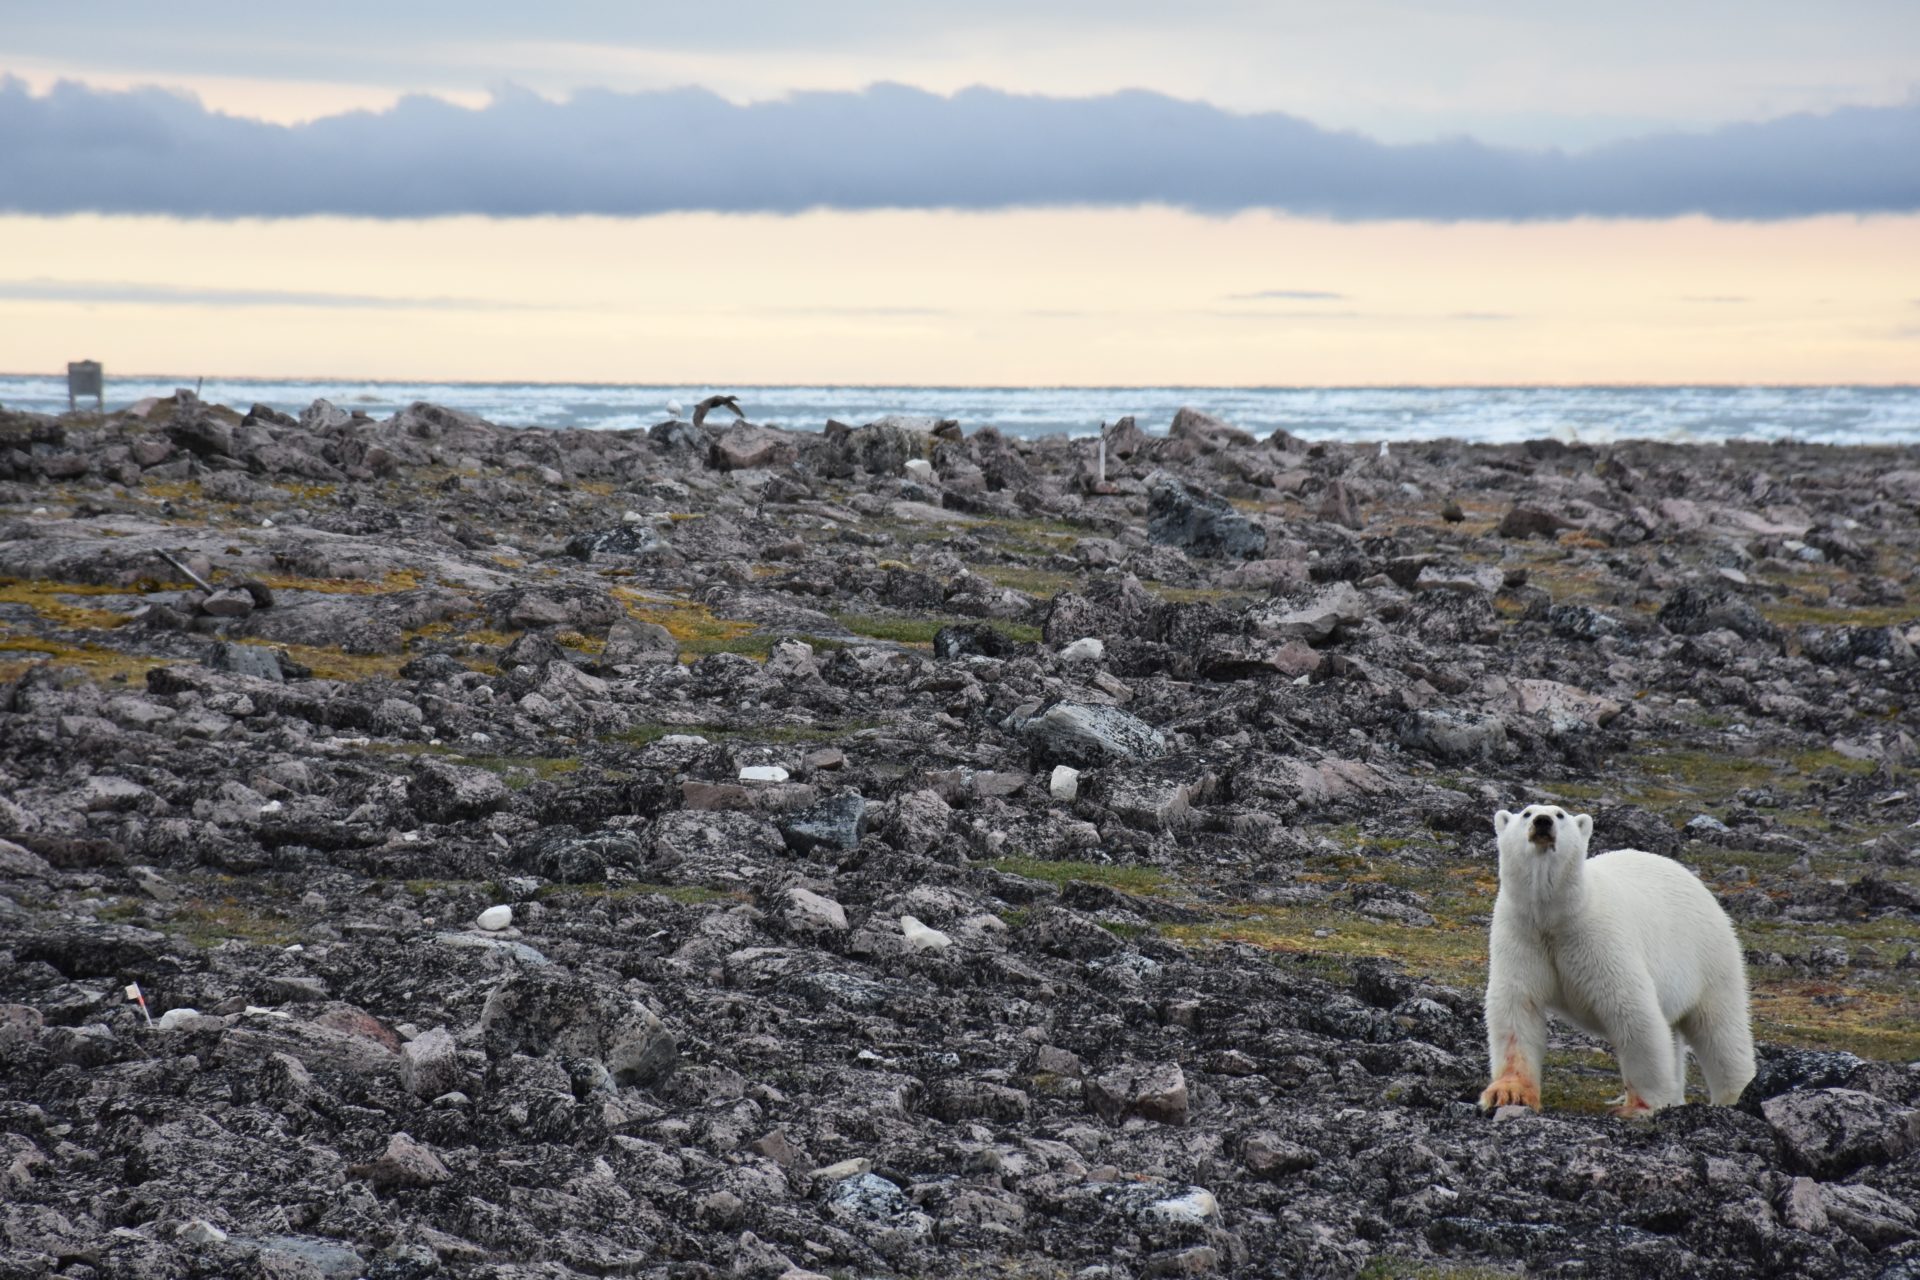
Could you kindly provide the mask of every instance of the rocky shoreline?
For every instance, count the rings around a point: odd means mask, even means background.
[[[1117,424],[1101,476],[1090,445],[905,418],[815,431],[676,420],[643,432],[513,430],[424,403],[378,423],[319,401],[300,416],[203,404],[186,392],[111,418],[0,413],[0,1277],[833,1276],[1920,1276],[1920,803],[1913,788],[1920,635],[1920,451],[1772,445],[1419,445],[1384,451],[1254,436],[1189,410],[1162,436]],[[1495,886],[1490,813],[1537,798],[1594,814],[1596,849],[1632,845],[1682,859],[1721,897],[1747,946],[1763,1067],[1739,1108],[1688,1105],[1633,1124],[1606,1115],[1618,1077],[1596,1041],[1556,1028],[1542,1114],[1482,1115],[1485,928]]]

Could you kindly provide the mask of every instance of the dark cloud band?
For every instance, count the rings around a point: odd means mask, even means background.
[[[37,97],[20,80],[0,80],[0,210],[36,215],[89,211],[194,217],[643,215],[681,211],[794,213],[812,209],[950,208],[955,209],[1162,204],[1215,214],[1262,208],[1341,219],[1498,220],[1682,216],[1757,219],[1920,210],[1920,103],[1787,117],[1696,134],[1663,134],[1575,153],[1490,147],[1468,139],[1391,146],[1280,114],[1241,115],[1140,90],[1077,100],[972,89],[947,97],[891,84],[738,106],[705,91],[583,92],[561,104],[509,90],[478,111],[415,96],[384,112],[353,112],[290,127],[210,112],[192,99],[153,89],[113,93],[66,82]]]

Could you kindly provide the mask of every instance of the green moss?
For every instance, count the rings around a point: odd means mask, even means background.
[[[1000,586],[1040,596],[1052,596],[1075,587],[1079,584],[1080,576],[1074,573],[1021,566],[977,565],[972,567],[976,573]]]
[[[832,616],[843,627],[854,634],[909,645],[930,646],[936,633],[944,627],[980,623],[980,619],[953,617],[901,618],[836,611]],[[1011,640],[1022,643],[1038,643],[1043,636],[1039,627],[996,620],[986,624]]]
[[[1113,865],[1071,861],[1052,861],[1018,856],[993,859],[986,865],[1002,873],[1055,884],[1084,883],[1100,885],[1135,894],[1148,895],[1166,893],[1172,886],[1166,873],[1154,867]]]
[[[374,742],[366,745],[363,750],[373,755],[415,757],[430,756],[453,763],[486,770],[502,777],[509,789],[520,790],[536,781],[547,780],[576,772],[582,766],[578,757],[545,757],[471,754],[449,746],[437,746],[425,743],[394,743]]]
[[[68,668],[95,682],[142,680],[147,671],[175,660],[125,653],[96,644],[67,644],[60,640],[10,633],[0,627],[0,679],[11,680],[37,662],[46,661],[57,667]]]
[[[1606,1115],[1624,1090],[1616,1060],[1608,1053],[1577,1050],[1551,1050],[1544,1059],[1541,1087],[1543,1110],[1593,1115]]]
[[[581,767],[578,758],[563,757],[456,756],[457,762],[489,771],[501,776],[510,790],[520,790],[536,781],[549,780],[575,772]]]
[[[59,627],[71,630],[116,628],[128,621],[130,615],[76,604],[70,598],[105,595],[122,596],[137,594],[139,587],[106,587],[90,584],[64,583],[42,580],[0,579],[0,604],[22,604],[32,609],[38,616]]]
[[[299,934],[290,920],[278,913],[258,911],[230,897],[217,902],[196,899],[182,906],[161,926],[165,931],[181,937],[199,949],[212,949],[231,941],[263,946],[282,947],[298,941]]]
[[[1363,958],[1396,960],[1410,970],[1456,985],[1475,987],[1483,985],[1486,965],[1486,932],[1484,927],[1444,920],[1435,912],[1436,926],[1412,929],[1403,923],[1377,920],[1324,906],[1290,907],[1257,906],[1225,909],[1226,918],[1202,923],[1161,926],[1161,935],[1182,944],[1204,946],[1234,941],[1281,953],[1334,957],[1349,961]]]
[[[1752,971],[1751,1005],[1756,1039],[1799,1047],[1852,1052],[1861,1056],[1897,1062],[1920,1060],[1920,1008],[1909,985],[1889,982],[1844,982],[1789,978],[1773,979],[1764,971]]]
[[[1873,773],[1878,766],[1875,761],[1850,757],[1829,749],[1818,749],[1799,753],[1791,757],[1789,762],[1793,768],[1804,774],[1817,774],[1823,770],[1832,769],[1844,774],[1863,775]]]
[[[1791,627],[1808,624],[1833,626],[1844,625],[1870,627],[1910,625],[1920,618],[1920,610],[1909,604],[1886,606],[1850,606],[1779,601],[1760,603],[1757,608],[1761,614],[1776,625]]]
[[[689,661],[715,653],[726,652],[764,659],[778,637],[762,633],[758,624],[750,621],[717,617],[707,605],[691,601],[661,600],[624,586],[613,586],[610,592],[623,603],[632,619],[661,625],[679,643],[681,661]]]

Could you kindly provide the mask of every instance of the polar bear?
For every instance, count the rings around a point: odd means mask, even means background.
[[[1501,810],[1493,817],[1500,855],[1500,885],[1492,918],[1486,1012],[1492,1082],[1480,1096],[1483,1109],[1516,1103],[1538,1109],[1548,1010],[1613,1043],[1627,1091],[1615,1115],[1636,1116],[1683,1102],[1687,1048],[1696,1054],[1713,1104],[1733,1104],[1756,1072],[1743,955],[1730,919],[1696,876],[1669,858],[1626,848],[1586,858],[1593,819],[1548,805],[1531,805],[1516,813]]]

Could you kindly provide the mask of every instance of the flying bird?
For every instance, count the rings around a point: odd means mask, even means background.
[[[695,427],[701,426],[707,413],[711,410],[723,406],[731,410],[738,419],[745,420],[746,416],[737,403],[737,396],[716,394],[708,397],[696,404],[693,413],[692,422]]]

